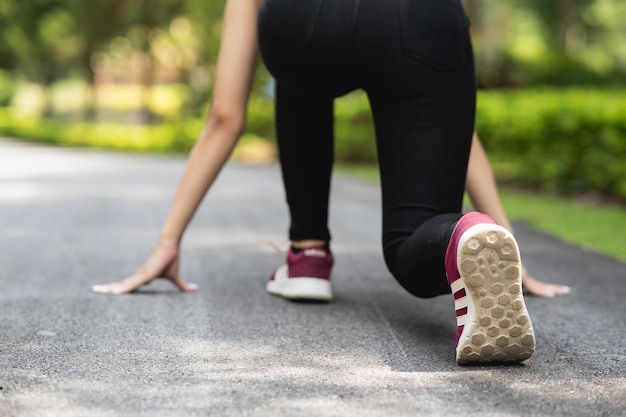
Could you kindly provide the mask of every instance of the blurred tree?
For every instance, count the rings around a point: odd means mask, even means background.
[[[624,23],[626,12],[623,0],[562,0],[551,2],[546,2],[539,0],[517,0],[515,5],[533,12],[539,22],[542,29],[544,41],[548,47],[549,52],[533,67],[549,84],[594,84],[620,81],[626,73],[626,66],[622,56],[620,56],[618,43],[624,44],[626,40],[626,27]],[[616,40],[612,46],[610,39]]]
[[[501,2],[497,0],[463,0],[472,23],[472,33],[474,38],[479,81],[482,86],[489,87],[536,84],[553,84],[558,85],[619,83],[626,74],[626,3],[622,0],[515,0],[511,2]]]
[[[94,72],[92,60],[96,52],[102,50],[111,38],[122,32],[125,27],[126,22],[123,18],[126,7],[133,1],[127,0],[64,0],[63,3],[76,22],[76,30],[82,41],[81,47],[78,56],[78,65],[88,86],[94,86]],[[87,104],[84,110],[84,119],[93,120],[95,113],[94,106],[96,97],[92,88],[87,88]]]
[[[140,52],[142,56],[143,68],[141,79],[143,90],[142,107],[139,111],[141,123],[151,123],[153,116],[148,106],[148,98],[149,88],[154,84],[155,72],[155,44],[158,48],[158,37],[166,31],[160,32],[156,29],[168,28],[173,19],[184,11],[184,0],[133,0],[128,3],[124,14],[122,18],[123,24],[127,29],[133,44]]]
[[[520,8],[525,8],[533,12],[542,23],[542,27],[545,33],[544,39],[550,44],[557,53],[564,54],[570,52],[577,46],[584,42],[587,33],[591,29],[583,17],[584,13],[590,5],[594,3],[594,0],[557,0],[553,1],[533,0],[516,0],[515,5]]]
[[[617,79],[621,80],[622,86],[626,81],[626,2],[622,0],[595,0],[583,11],[582,18],[588,28],[586,42],[586,46],[577,50],[576,53],[598,72],[606,74],[614,74]]]
[[[74,21],[71,15],[64,9],[62,0],[33,0],[29,2],[12,2],[4,0],[0,8],[0,33],[2,40],[0,50],[0,67],[17,73],[29,80],[40,84],[44,86],[45,103],[44,110],[47,115],[51,115],[50,86],[57,78],[61,72],[68,70],[80,47],[81,39],[73,33]]]
[[[222,28],[222,16],[225,0],[0,0],[0,66],[5,77],[10,74],[47,86],[59,79],[81,75],[90,86],[94,83],[94,61],[101,58],[121,62],[128,57],[118,54],[122,49],[131,57],[142,57],[145,62],[142,83],[148,88],[155,80],[156,71],[164,66],[175,67],[182,83],[188,87],[187,106],[194,114],[206,104],[211,93],[212,81]],[[539,83],[566,84],[621,82],[626,78],[626,0],[515,0],[508,2],[497,0],[463,0],[471,19],[479,81],[485,87],[526,85]],[[85,118],[94,118],[95,95],[90,90]],[[269,77],[265,70],[257,71],[255,87],[264,84]],[[144,98],[144,115],[147,122],[150,115],[146,111]]]
[[[192,24],[194,35],[198,43],[196,64],[184,73],[184,82],[189,88],[189,95],[185,107],[186,112],[193,114],[206,113],[206,105],[211,95],[213,76],[219,48],[221,36],[225,1],[215,0],[185,0],[186,14]]]

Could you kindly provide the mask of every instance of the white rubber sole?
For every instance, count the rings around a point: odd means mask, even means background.
[[[324,279],[309,277],[287,278],[287,269],[284,264],[276,272],[275,279],[268,281],[266,288],[268,293],[292,300],[332,301],[332,291],[330,282]]]
[[[517,244],[512,234],[505,228],[492,224],[479,224],[469,228],[460,239],[457,252],[457,266],[460,274],[462,285],[467,295],[467,316],[457,317],[457,324],[465,325],[457,344],[456,359],[459,364],[479,362],[520,362],[531,357],[535,348],[535,337],[531,321],[523,299],[521,280],[521,259]]]

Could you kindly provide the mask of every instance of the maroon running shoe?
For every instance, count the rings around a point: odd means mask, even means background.
[[[278,268],[267,283],[266,290],[271,294],[294,300],[329,301],[333,298],[330,281],[330,274],[333,264],[333,254],[320,247],[313,247],[300,250],[296,253],[290,248],[287,255],[286,263]]]
[[[456,361],[460,364],[478,362],[520,362],[530,357],[535,350],[535,338],[531,321],[524,302],[521,281],[521,261],[518,246],[511,232],[495,223],[489,216],[476,212],[470,212],[461,217],[453,231],[445,257],[445,265],[448,281],[454,296],[457,322],[456,341]]]

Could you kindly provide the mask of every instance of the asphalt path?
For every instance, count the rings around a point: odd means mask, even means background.
[[[287,217],[278,167],[228,164],[189,227],[183,243],[182,274],[201,288],[195,293],[179,293],[165,282],[156,282],[134,294],[114,297],[93,294],[91,285],[116,280],[131,274],[151,251],[170,205],[185,162],[183,157],[135,155],[49,147],[0,140],[0,417],[208,416],[361,416],[626,416],[626,265],[518,224],[515,228],[526,265],[538,278],[570,285],[572,295],[551,300],[526,297],[537,337],[537,352],[521,366],[457,366],[454,361],[455,322],[451,295],[421,301],[405,293],[385,269],[380,246],[380,194],[377,186],[337,175],[333,180],[331,218],[336,264],[333,277],[335,298],[331,304],[308,304],[288,302],[264,293],[265,280],[285,258]]]

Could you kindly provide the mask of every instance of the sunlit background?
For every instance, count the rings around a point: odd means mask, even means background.
[[[194,143],[210,105],[213,75],[222,26],[223,0],[0,0],[0,135],[63,145],[100,147],[153,152],[187,152]],[[480,88],[477,128],[489,152],[499,178],[566,193],[594,191],[626,200],[626,59],[626,2],[622,0],[465,0],[475,47],[478,84]],[[354,94],[337,101],[336,154],[339,162],[373,163],[376,155],[368,104],[363,94]],[[270,78],[259,60],[249,111],[248,126],[235,155],[244,158],[264,160],[272,159],[274,136]]]

